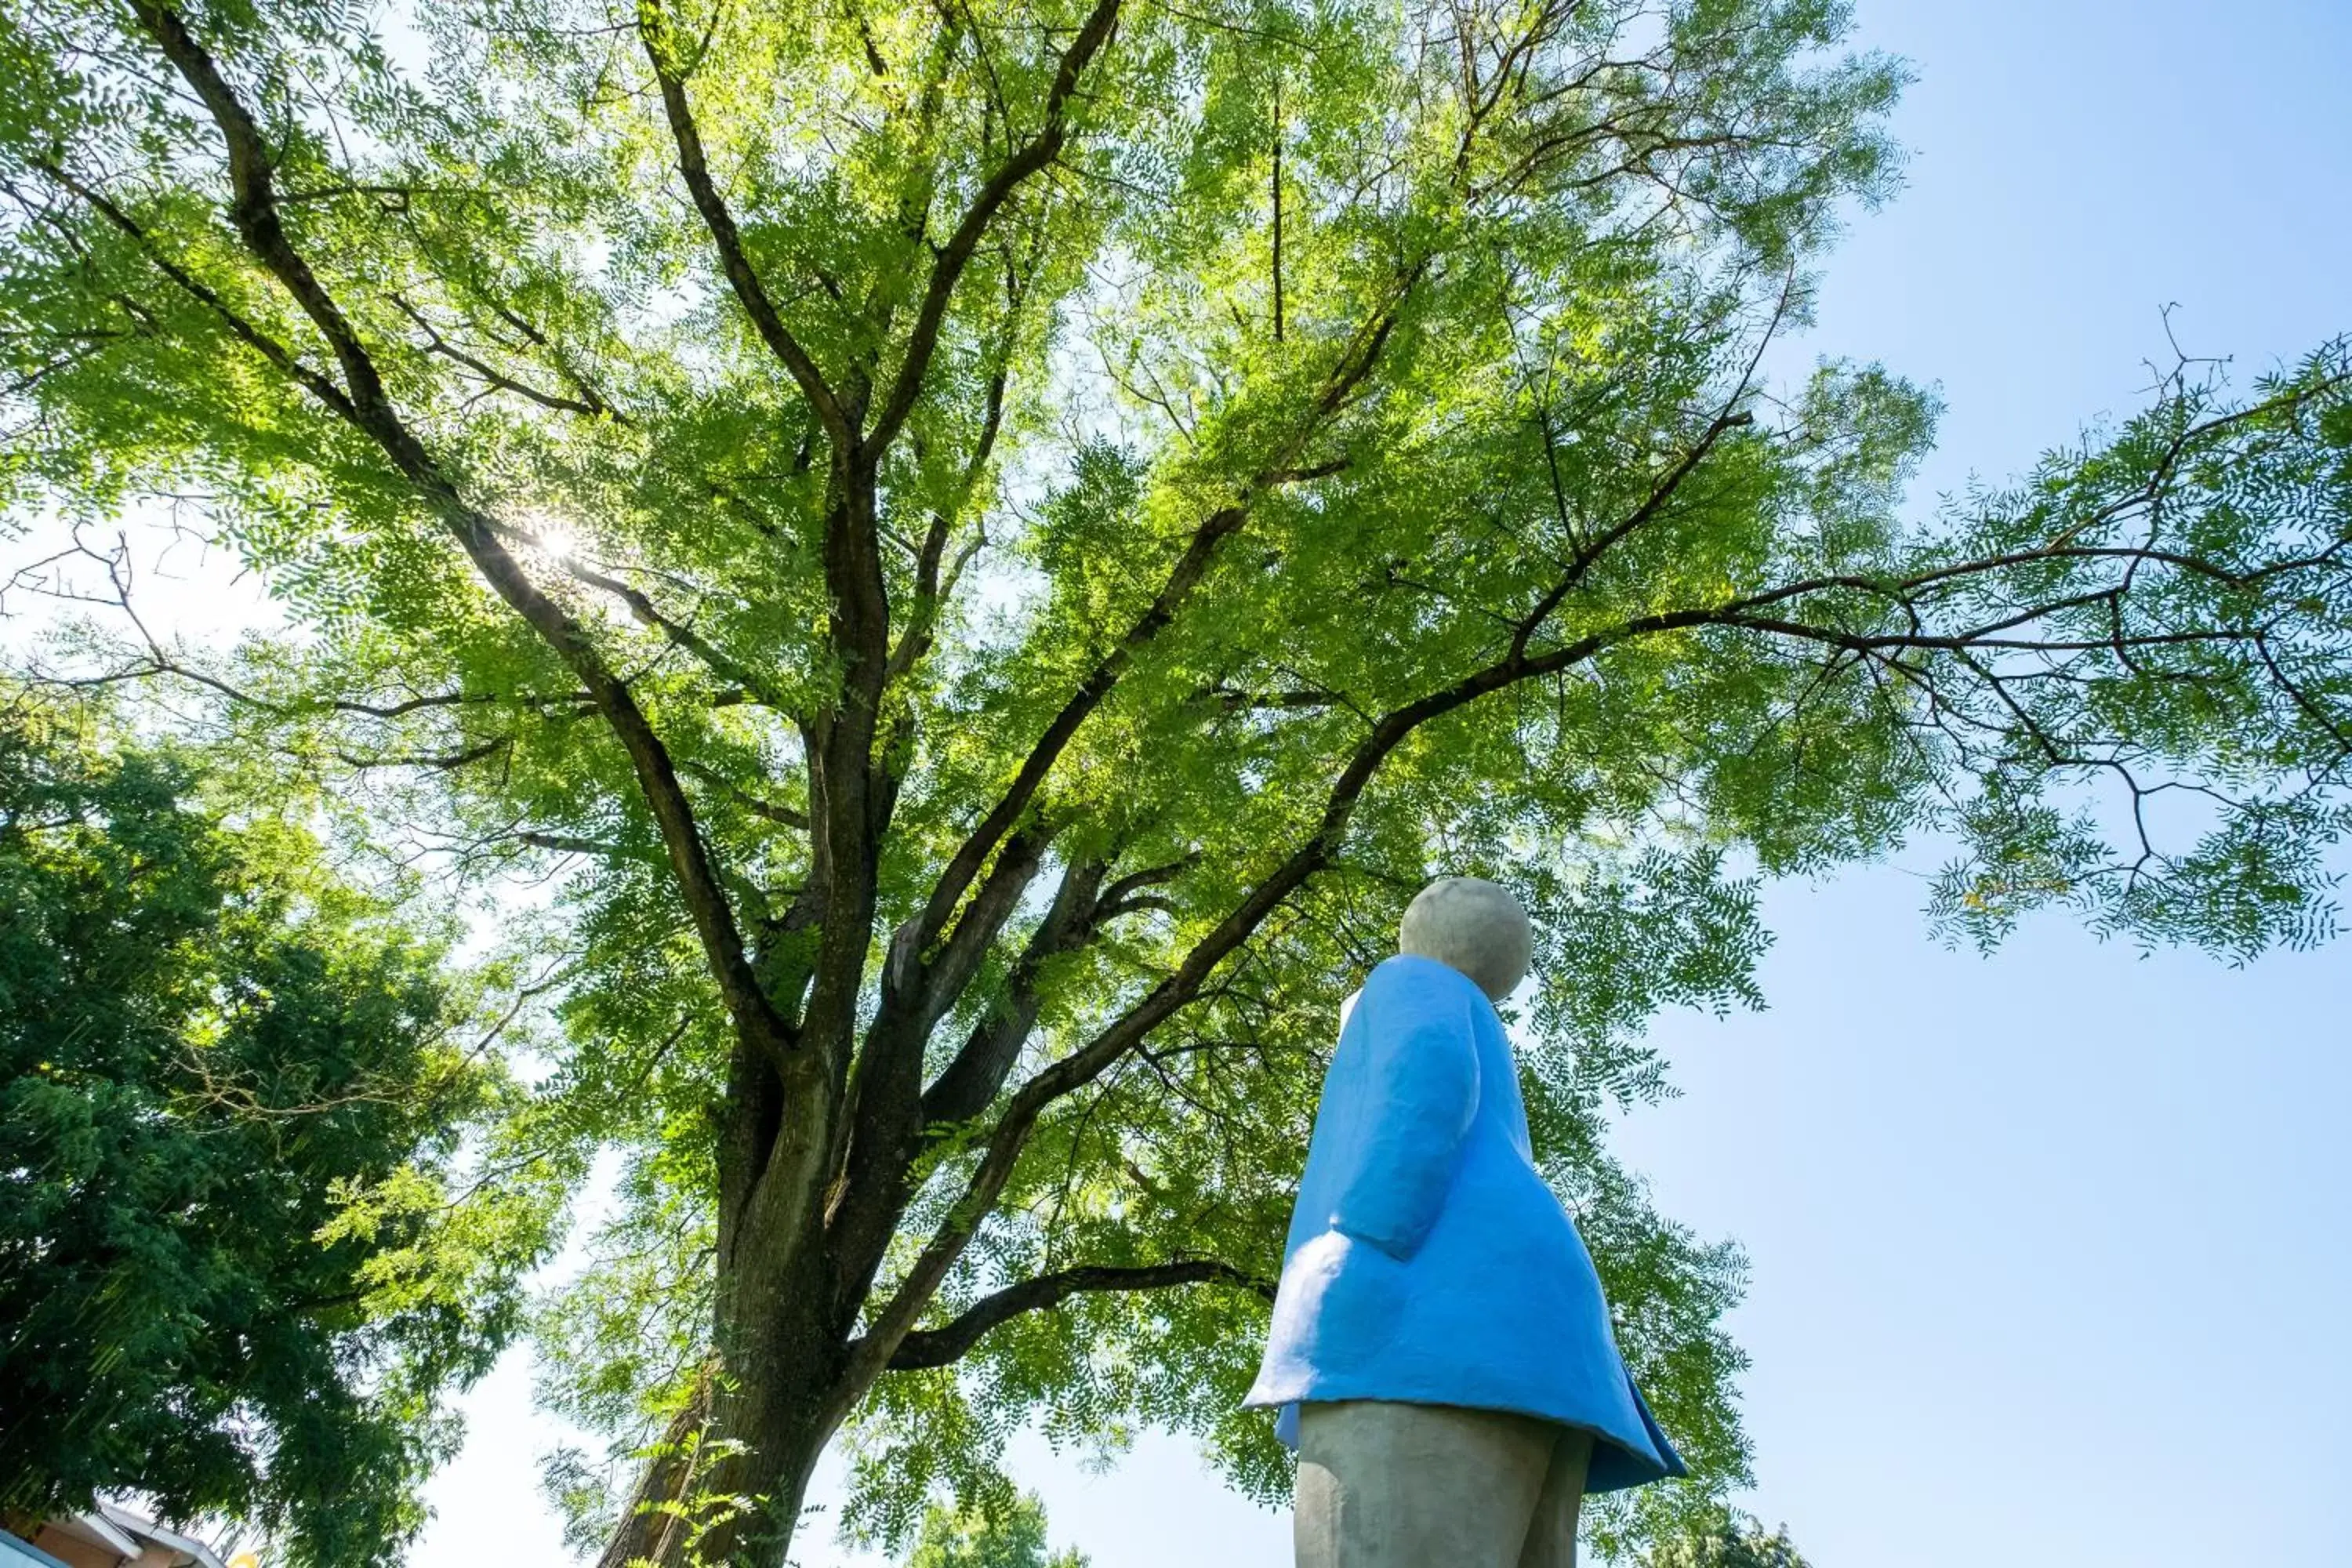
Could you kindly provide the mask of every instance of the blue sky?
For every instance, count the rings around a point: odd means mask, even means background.
[[[2192,953],[2137,954],[2044,919],[1989,961],[1935,947],[1919,915],[1931,851],[1769,895],[1778,943],[1762,968],[1769,1011],[1724,1021],[1678,1015],[1659,1021],[1682,1097],[1627,1118],[1618,1145],[1672,1215],[1748,1247],[1753,1282],[1732,1326],[1755,1363],[1744,1384],[1759,1483],[1746,1505],[1789,1528],[1817,1568],[2343,1568],[2341,1507],[2352,1466],[2352,948],[2271,956],[2235,971]],[[1882,213],[1861,216],[1826,272],[1818,321],[1787,370],[1817,354],[1872,358],[1942,389],[1948,413],[1914,504],[1977,473],[2001,479],[2103,414],[2126,415],[2167,350],[2161,308],[2189,353],[2231,355],[2245,375],[2352,328],[2352,5],[2343,0],[1979,0],[1969,5],[1860,0],[1861,41],[1909,58],[1918,75],[1894,122],[1913,154],[1907,190]],[[1015,1468],[1045,1495],[1055,1542],[1079,1544],[1104,1568],[1286,1563],[1288,1522],[1227,1494],[1180,1443],[1149,1437],[1106,1476],[1023,1441]],[[473,1440],[429,1493],[441,1516],[411,1560],[438,1568],[560,1561],[532,1460],[561,1434],[528,1410],[528,1371],[512,1358],[469,1399]],[[804,1568],[855,1563],[816,1528],[795,1552]]]

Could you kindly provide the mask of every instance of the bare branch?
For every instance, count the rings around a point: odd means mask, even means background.
[[[398,753],[370,757],[339,750],[331,753],[341,763],[361,771],[387,767],[412,767],[448,772],[485,760],[511,747],[515,737],[502,734],[455,752],[435,754]]]
[[[152,647],[144,662],[82,677],[40,677],[37,683],[60,689],[85,689],[162,679],[176,679],[214,692],[237,705],[289,720],[311,712],[333,712],[386,721],[436,710],[509,705],[543,710],[555,708],[593,706],[585,691],[562,696],[459,692],[415,696],[392,702],[373,702],[340,698],[288,702],[268,699],[177,660],[160,647]]]

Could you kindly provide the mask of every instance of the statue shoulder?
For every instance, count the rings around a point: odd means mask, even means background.
[[[1484,995],[1472,979],[1442,962],[1412,954],[1401,954],[1379,963],[1366,978],[1352,1011],[1359,1027],[1381,1036],[1418,1036],[1433,1029],[1469,1037],[1475,1031],[1475,1014],[1486,1006]]]
[[[1416,954],[1402,953],[1388,958],[1373,968],[1358,994],[1360,998],[1375,1001],[1390,998],[1436,996],[1449,996],[1465,992],[1484,997],[1471,978],[1442,962]]]

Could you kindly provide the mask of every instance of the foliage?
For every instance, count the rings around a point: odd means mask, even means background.
[[[1242,1486],[1272,1496],[1287,1473],[1263,1416],[1239,1412],[1336,1007],[1433,871],[1499,875],[1539,916],[1542,982],[1519,1016],[1537,1148],[1590,1225],[1646,1384],[1699,1473],[1607,1529],[1650,1535],[1718,1499],[1746,1467],[1720,1321],[1738,1261],[1662,1220],[1601,1152],[1609,1111],[1664,1088],[1642,1026],[1658,1007],[1753,1005],[1757,878],[1819,871],[1940,835],[1960,847],[1929,912],[1955,938],[1995,941],[2048,905],[2124,937],[2241,954],[2328,934],[2352,706],[2352,357],[2337,343],[2245,389],[2183,365],[2134,419],[1922,524],[1897,514],[1934,404],[1879,366],[1828,365],[1793,390],[1759,377],[1842,215],[1891,189],[1893,64],[1840,53],[1847,17],[1831,0],[981,0],[935,7],[428,0],[388,16],[269,0],[25,0],[1,16],[0,319],[17,515],[84,525],[163,502],[266,577],[299,635],[213,658],[131,630],[38,673],[205,696],[205,731],[228,753],[289,757],[393,843],[469,879],[545,878],[563,938],[565,1048],[529,1119],[540,1148],[616,1152],[623,1194],[578,1289],[548,1313],[556,1398],[631,1451],[722,1453],[697,1486],[763,1501],[709,1537],[715,1555],[780,1559],[814,1450],[846,1435],[856,1528],[903,1543],[940,1489],[979,1496],[1019,1422],[1099,1448],[1147,1423],[1193,1432]],[[614,1562],[643,1551],[678,1467],[656,1457],[621,1510]]]
[[[1003,1499],[997,1510],[978,1510],[963,1512],[936,1505],[926,1511],[915,1545],[906,1560],[907,1568],[1087,1568],[1090,1560],[1074,1549],[1048,1555],[1045,1509],[1033,1493]]]
[[[519,1276],[542,1248],[551,1205],[526,1183],[469,1196],[455,1187],[462,1136],[504,1093],[494,1062],[480,1055],[473,989],[447,969],[442,941],[331,874],[299,828],[264,816],[228,816],[186,757],[120,743],[19,704],[0,724],[0,1506],[29,1511],[86,1507],[93,1492],[150,1492],[177,1514],[229,1513],[289,1532],[293,1562],[342,1565],[391,1562],[422,1520],[413,1489],[456,1436],[441,1398],[480,1373],[519,1326]]]
[[[1797,1551],[1783,1526],[1768,1535],[1758,1521],[1727,1513],[1689,1532],[1658,1541],[1641,1561],[1644,1568],[1810,1568],[1806,1559]]]

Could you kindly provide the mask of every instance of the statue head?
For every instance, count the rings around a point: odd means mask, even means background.
[[[1490,999],[1499,1003],[1526,977],[1532,963],[1532,931],[1528,918],[1516,898],[1498,884],[1477,878],[1454,877],[1436,879],[1415,897],[1402,920],[1399,940],[1400,952],[1437,960],[1470,977]]]

